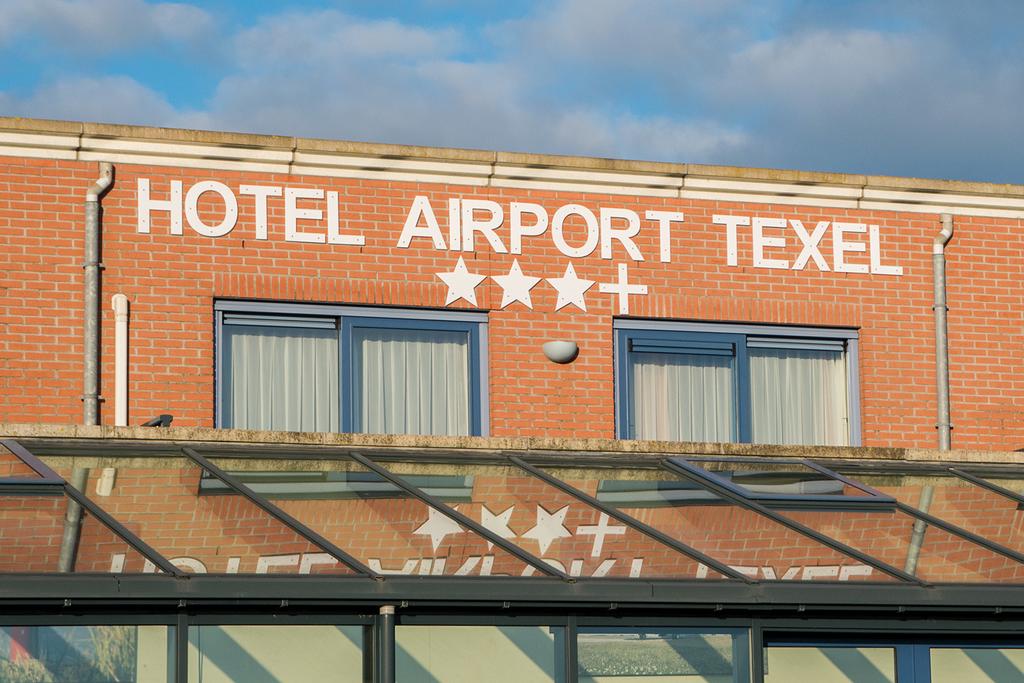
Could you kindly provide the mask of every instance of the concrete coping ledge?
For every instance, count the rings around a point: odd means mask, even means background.
[[[672,163],[608,158],[393,144],[229,132],[12,117],[0,117],[0,133],[66,136],[79,139],[74,148],[82,147],[83,138],[217,146],[227,148],[289,152],[308,152],[378,158],[517,166],[565,171],[606,172],[673,177],[688,176],[718,180],[760,181],[769,183],[819,185],[905,191],[912,193],[944,193],[950,195],[980,195],[1011,199],[1024,198],[1024,185],[937,179],[917,178],[703,164]]]
[[[911,448],[784,446],[751,444],[706,443],[543,437],[452,437],[267,431],[194,427],[123,427],[58,424],[0,424],[0,438],[58,440],[128,441],[248,445],[357,447],[378,449],[415,450],[506,451],[586,452],[594,455],[650,457],[673,455],[717,455],[783,458],[935,463],[1024,464],[1024,453],[1016,452],[965,450],[942,451],[935,449]]]

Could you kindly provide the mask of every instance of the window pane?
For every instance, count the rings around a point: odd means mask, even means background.
[[[753,499],[761,495],[836,496],[871,497],[869,492],[798,462],[780,462],[776,463],[764,461],[746,462],[739,459],[703,459],[699,458],[685,458],[685,461],[728,481],[742,489]]]
[[[661,353],[632,353],[630,370],[633,390],[633,438],[658,440],[724,442],[735,441],[738,437],[738,428],[735,391],[734,358],[720,355]]]
[[[59,572],[66,516],[69,504],[78,505],[65,496],[36,495],[26,496],[0,495],[0,573],[48,573]],[[70,571],[84,573],[112,573],[141,572],[146,560],[122,539],[83,509],[81,512],[78,543],[71,547],[76,550],[68,559]]]
[[[460,511],[489,530],[571,575],[589,577],[619,577],[696,578],[702,571],[697,561],[664,545],[516,467],[501,465],[416,464],[401,462],[387,462],[388,469],[404,478],[423,477],[428,474],[463,478],[467,484],[465,501],[457,506]]]
[[[369,680],[369,671],[364,671],[364,627],[355,625],[289,625],[285,626],[209,625],[189,628],[188,680],[192,683],[289,683],[293,681],[328,681],[340,683],[362,683]]]
[[[5,478],[16,478],[41,479],[39,475],[4,446],[0,443],[0,479]]]
[[[396,681],[400,683],[563,683],[564,677],[561,652],[564,640],[563,628],[535,626],[431,626],[397,626],[396,631]]]
[[[173,678],[173,628],[164,626],[0,626],[0,681],[11,683],[43,683],[73,681],[77,683],[166,683]]]
[[[103,459],[105,467],[89,469],[83,492],[117,520],[181,570],[188,573],[294,574],[327,573],[335,575],[355,573],[244,497],[223,486],[213,487],[204,484],[203,469],[186,460],[166,458],[162,459]],[[117,564],[119,552],[95,543],[85,527],[80,545],[79,561],[89,560],[99,566]],[[129,561],[122,571],[134,573],[155,571],[152,564]]]
[[[756,443],[824,445],[847,445],[849,441],[846,370],[844,354],[836,351],[762,348],[750,348],[749,353],[752,420],[752,440]]]
[[[962,683],[966,681],[973,683],[1016,683],[1024,679],[1024,648],[931,648],[930,652],[932,676],[931,683]]]
[[[461,331],[415,330],[384,328],[353,328],[354,367],[353,378],[359,384],[354,388],[355,426],[358,431],[369,433],[447,435],[468,435],[470,431],[469,334]]]
[[[545,471],[605,503],[662,532],[757,580],[874,581],[894,581],[893,577],[786,527],[761,514],[733,504],[711,492],[661,469],[581,468],[544,467]],[[698,576],[705,576],[708,568],[701,565]]]
[[[259,491],[279,507],[376,571],[383,574],[467,576],[528,576],[541,574],[511,554],[487,541],[370,470],[349,460],[319,461],[256,461],[216,459],[219,466],[244,478],[260,473],[265,479],[258,483]],[[466,483],[439,474],[431,481],[413,480],[408,483],[426,486],[427,491],[461,511],[467,492]]]
[[[746,640],[727,633],[701,633],[676,629],[663,629],[635,632],[603,632],[597,629],[580,629],[578,640],[579,683],[617,683],[655,680],[661,683],[731,683],[749,678],[745,659]]]
[[[766,651],[764,683],[791,683],[795,681],[812,681],[816,683],[896,683],[895,649],[882,647],[769,647]]]
[[[1020,552],[1024,552],[1024,511],[1020,510],[1016,501],[955,476],[901,475],[856,475],[858,480],[894,497],[901,502],[990,540]]]
[[[784,515],[871,556],[930,582],[943,583],[1024,583],[1024,565],[1008,557],[998,554],[970,541],[923,522],[899,510],[885,511],[820,511],[786,510]]]
[[[240,325],[225,325],[222,412],[223,426],[232,428],[322,432],[339,430],[338,357],[336,330],[272,326]]]

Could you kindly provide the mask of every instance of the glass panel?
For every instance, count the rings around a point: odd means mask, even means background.
[[[0,626],[0,680],[9,683],[164,683],[173,679],[173,628],[165,626]]]
[[[734,358],[727,356],[692,354],[634,353],[629,354],[633,397],[633,438],[642,439],[709,442],[729,442],[738,439],[738,418],[736,410]]]
[[[311,573],[348,574],[355,573],[242,496],[224,488],[214,492],[201,491],[203,470],[189,461],[178,458],[155,459],[104,459],[101,467],[89,469],[83,492],[107,512],[180,569],[188,573],[301,574]],[[102,549],[82,544],[81,553],[103,553]],[[154,571],[151,564],[144,571]]]
[[[1016,501],[954,476],[885,475],[881,476],[858,476],[858,479],[908,505],[1017,551],[1024,552],[1024,511],[1020,510]]]
[[[946,648],[932,647],[930,651],[932,683],[962,683],[966,681],[973,683],[1017,683],[1024,679],[1024,648]]]
[[[355,424],[359,431],[369,433],[446,435],[466,435],[470,434],[469,334],[463,331],[421,330],[357,327],[352,330],[355,368],[353,375],[360,386],[355,390]]]
[[[267,461],[217,460],[221,467],[234,473],[244,472],[246,477],[260,472],[287,480],[287,488],[277,494],[269,492],[264,494],[278,506],[375,570],[385,574],[447,575],[492,575],[515,576],[534,574],[534,569],[512,555],[498,548],[361,465],[344,460]],[[456,486],[450,479],[440,477],[433,482],[457,498],[464,496],[465,487]],[[456,509],[466,514],[470,505],[451,502]],[[261,485],[270,486],[272,482],[265,479]],[[308,490],[302,490],[304,476]]]
[[[742,489],[752,497],[764,494],[780,495],[849,496],[871,496],[868,492],[834,478],[802,463],[788,462],[768,462],[764,461],[746,462],[735,459],[713,459],[685,458],[686,462],[699,467],[729,481]]]
[[[445,476],[465,479],[468,501],[458,506],[460,511],[496,534],[511,541],[533,555],[574,576],[623,577],[695,578],[700,570],[698,562],[609,517],[605,514],[516,467],[500,465],[465,465],[443,464],[383,463],[393,472],[403,477]],[[721,578],[716,572],[712,578]]]
[[[78,505],[63,495],[0,496],[0,573],[51,573],[60,571],[60,557],[68,505]],[[80,532],[75,554],[69,558],[70,571],[85,573],[113,573],[142,572],[147,560],[103,524],[82,510]]]
[[[0,479],[7,478],[18,478],[41,479],[41,477],[31,468],[4,446],[0,443]]]
[[[368,646],[364,627],[353,625],[273,625],[265,626],[243,625],[206,625],[189,627],[188,680],[192,683],[287,683],[303,681],[328,681],[340,683],[362,683],[371,679],[364,650]]]
[[[844,353],[840,351],[762,348],[749,348],[749,357],[751,388],[752,440],[756,443],[824,445],[848,445],[849,431],[847,404],[846,367]]]
[[[795,681],[812,681],[820,683],[896,683],[896,672],[895,649],[886,647],[770,647],[766,650],[764,683],[791,683]]]
[[[223,427],[294,431],[338,431],[340,417],[338,383],[338,332],[333,329],[312,329],[289,327],[226,324],[223,328],[224,351],[222,417]]]
[[[564,628],[542,626],[401,626],[396,626],[396,683],[547,683],[564,683],[563,656]]]
[[[1007,583],[1024,583],[1024,564],[990,551],[970,541],[919,521],[915,518],[898,510],[852,511],[813,511],[787,510],[784,515],[822,533],[887,563],[930,582],[963,583],[984,582]]]
[[[610,632],[597,629],[580,629],[578,640],[579,683],[629,683],[652,680],[662,683],[731,683],[749,678],[744,655],[747,647],[745,640],[728,633],[702,633],[680,629],[654,629],[632,632]]]
[[[812,580],[841,581],[854,580],[893,581],[892,577],[792,530],[763,515],[732,504],[691,482],[677,478],[672,473],[658,469],[640,469],[598,468],[590,469],[545,467],[550,474],[678,540],[749,576],[761,580]],[[699,577],[706,571],[705,567],[698,572]]]

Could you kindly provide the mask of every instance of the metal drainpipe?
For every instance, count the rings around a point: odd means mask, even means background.
[[[938,448],[944,451],[951,449],[951,431],[948,346],[947,321],[946,274],[944,249],[952,237],[954,231],[952,215],[948,214],[941,214],[942,231],[935,238],[933,244],[933,278],[935,325],[937,410]]]
[[[83,416],[85,425],[99,425],[99,339],[101,244],[100,211],[99,199],[109,188],[113,181],[113,165],[107,162],[100,162],[100,176],[87,190],[85,205],[84,349]],[[81,523],[81,508],[74,500],[68,499],[58,560],[58,571],[64,573],[73,571]],[[75,466],[72,472],[70,484],[84,493],[89,469]]]
[[[943,452],[951,449],[951,430],[948,350],[946,282],[944,249],[954,234],[952,214],[942,214],[940,218],[942,229],[933,242],[933,277],[935,328],[937,408],[938,448]],[[911,574],[915,572],[928,524],[921,520],[916,520],[913,527],[907,559],[904,570]],[[934,493],[934,486],[927,485],[922,488],[921,496],[917,508],[928,513]]]
[[[84,344],[84,389],[83,393],[84,425],[99,425],[99,341],[101,246],[100,223],[100,196],[111,186],[113,179],[113,165],[103,161],[100,165],[100,177],[88,188],[85,204],[85,249]]]

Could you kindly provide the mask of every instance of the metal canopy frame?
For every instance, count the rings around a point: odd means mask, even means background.
[[[965,615],[1024,615],[1024,585],[988,584],[932,584],[822,534],[728,488],[699,476],[669,458],[645,459],[641,466],[673,473],[734,504],[755,512],[825,546],[896,578],[897,582],[757,581],[604,503],[537,467],[551,462],[543,453],[488,453],[475,458],[440,458],[443,462],[504,464],[537,478],[686,557],[703,563],[728,578],[694,580],[572,577],[494,533],[411,484],[356,449],[292,449],[290,454],[303,451],[306,457],[330,457],[359,463],[409,494],[546,575],[529,577],[425,576],[381,575],[261,496],[207,458],[205,446],[140,442],[114,449],[118,456],[150,449],[162,456],[184,456],[302,537],[358,573],[354,576],[186,574],[49,468],[20,442],[9,439],[0,442],[42,477],[17,482],[19,487],[57,487],[165,573],[161,574],[8,574],[0,584],[0,609],[107,610],[117,606],[135,609],[145,606],[270,610],[289,609],[349,609],[384,604],[402,604],[441,609],[533,609],[557,606],[597,610],[631,609],[730,613],[846,611],[851,613],[924,614],[953,612]],[[1024,565],[1024,555],[900,503],[898,510]],[[927,471],[944,471],[1024,504],[1024,498],[955,467],[931,467]],[[611,458],[570,456],[558,459],[559,466],[609,467],[616,464]],[[252,446],[214,449],[218,457],[253,458]],[[383,454],[386,459],[438,461],[437,451],[423,456],[399,451]],[[59,450],[74,453],[75,443],[63,441]],[[270,449],[259,457],[280,458],[281,452]],[[89,454],[104,455],[102,451],[89,444]],[[0,496],[14,493],[0,487]]]

